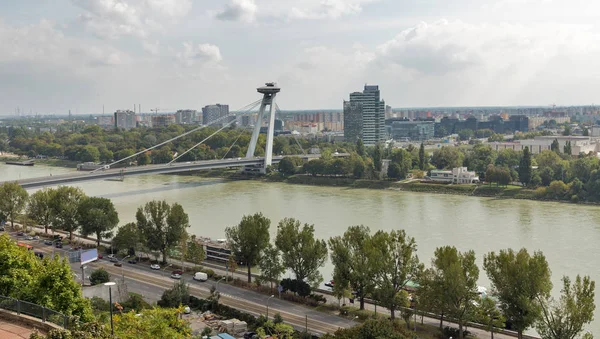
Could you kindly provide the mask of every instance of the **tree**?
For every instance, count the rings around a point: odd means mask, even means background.
[[[102,268],[95,270],[90,274],[89,278],[91,285],[96,285],[104,283],[110,281],[110,276],[108,272],[103,268]]]
[[[100,246],[100,241],[103,239],[112,237],[112,231],[117,225],[119,221],[118,214],[111,200],[106,198],[94,197],[85,197],[80,203],[78,209],[78,221],[81,226],[81,234],[86,237],[90,234],[95,234],[97,243],[97,246]]]
[[[402,170],[399,164],[395,163],[391,163],[388,165],[388,169],[387,176],[390,178],[398,180],[403,179],[405,178],[407,173]]]
[[[587,275],[583,279],[578,275],[575,280],[575,284],[571,284],[571,280],[566,276],[562,278],[563,287],[559,301],[555,301],[549,297],[541,300],[542,316],[536,325],[536,329],[543,339],[574,339],[584,330],[583,326],[590,323],[593,319],[594,315],[595,305],[594,299],[595,295],[595,282]]]
[[[532,176],[531,154],[529,151],[529,147],[525,147],[523,151],[523,155],[519,165],[518,175],[519,173],[519,179],[524,186],[528,186],[530,184]]]
[[[83,162],[98,162],[100,158],[100,153],[97,147],[90,145],[86,145],[88,146],[83,147],[79,153],[78,156],[79,160]]]
[[[152,160],[150,156],[149,157],[148,152],[140,154],[137,158],[137,164],[138,166],[142,166],[146,165],[151,164]]]
[[[571,126],[567,124],[564,129],[562,135],[565,136],[570,136],[572,131],[571,128]]]
[[[119,250],[126,249],[131,253],[135,253],[141,241],[142,235],[138,228],[136,223],[131,222],[119,227],[116,234],[111,241],[111,245]]]
[[[394,149],[391,154],[390,160],[390,165],[388,169],[388,176],[398,179],[404,179],[412,167],[412,159],[411,154],[407,150],[401,149]],[[390,174],[390,168],[392,169]]]
[[[500,311],[497,307],[495,301],[488,297],[483,297],[479,302],[476,309],[476,321],[481,324],[485,326],[487,331],[491,333],[491,339],[495,338],[494,337],[494,333],[505,326],[505,321],[503,316]]]
[[[170,205],[165,201],[155,201],[147,202],[144,207],[139,207],[136,214],[137,226],[140,230],[142,235],[146,241],[149,249],[162,252],[163,263],[166,263],[168,250],[179,243],[179,242],[187,233],[186,228],[189,228],[189,219],[182,206],[177,203]]]
[[[448,311],[449,315],[456,319],[459,326],[459,338],[463,339],[463,328],[468,320],[468,316],[474,309],[473,303],[477,298],[477,280],[479,277],[479,270],[475,262],[475,255],[474,251],[469,251],[465,253],[459,252],[455,247],[445,246],[436,249],[432,263],[431,273],[424,275],[433,280],[425,283],[440,290],[436,294],[442,296],[442,308]]]
[[[563,149],[564,152],[563,153],[567,155],[572,155],[572,150],[571,143],[570,141],[566,141],[565,145]]]
[[[467,141],[471,139],[474,135],[474,131],[470,129],[464,129],[460,131],[459,130],[458,135],[460,140],[463,141]]]
[[[548,297],[552,287],[550,279],[551,273],[544,255],[540,252],[536,252],[531,257],[525,248],[515,253],[512,249],[502,250],[497,255],[494,251],[484,256],[484,268],[501,303],[501,308],[506,319],[518,333],[518,338],[522,339],[524,331],[540,319],[542,310],[539,301]]]
[[[185,254],[185,259],[197,265],[204,261],[206,257],[206,252],[205,254],[204,246],[197,242],[196,235],[192,235],[187,244]]]
[[[343,236],[337,236],[329,239],[329,244],[331,260],[334,267],[333,277],[335,282],[335,286],[350,287],[356,291],[356,295],[360,302],[360,309],[364,310],[364,300],[367,295],[373,291],[375,283],[374,278],[374,274],[375,262],[379,259],[374,255],[376,254],[371,241],[370,228],[362,226],[350,226]]]
[[[376,252],[375,256],[379,258],[374,265],[375,273],[374,277],[380,283],[377,287],[377,293],[380,304],[390,310],[392,319],[395,319],[395,311],[399,305],[396,296],[404,287],[409,281],[416,281],[423,268],[416,254],[417,246],[414,238],[408,236],[404,230],[393,230],[389,233],[380,230],[372,237],[373,247]]]
[[[269,234],[270,220],[261,213],[257,213],[253,215],[244,216],[238,225],[231,227],[227,227],[225,231],[227,237],[228,245],[230,246],[231,252],[235,254],[239,260],[245,263],[247,267],[247,276],[248,282],[251,282],[251,267],[259,263],[263,249],[269,244],[270,237]]]
[[[282,260],[285,266],[293,271],[297,280],[306,281],[313,286],[318,285],[323,279],[318,269],[323,266],[327,258],[327,246],[325,241],[315,239],[314,232],[314,225],[304,224],[301,229],[301,222],[290,217],[279,221],[275,244],[282,253]]]
[[[280,161],[278,165],[278,171],[283,174],[286,175],[291,175],[295,174],[296,168],[295,164],[292,161],[289,157],[285,157],[280,160]]]
[[[431,163],[439,169],[445,169],[450,168],[450,169],[462,166],[463,162],[464,155],[458,148],[454,147],[446,146],[442,146],[441,148],[434,151],[431,159]]]
[[[264,279],[270,282],[271,292],[273,292],[273,282],[279,281],[280,276],[285,272],[285,268],[281,261],[280,255],[280,251],[270,243],[264,248],[259,264],[261,275]]]
[[[381,147],[382,147],[378,142],[374,147],[373,160],[375,171],[380,174],[382,167],[382,152]]]
[[[366,154],[365,146],[364,145],[362,139],[358,138],[356,142],[356,151],[359,156],[364,157]]]
[[[425,150],[423,142],[422,142],[420,146],[419,153],[419,168],[420,170],[424,170],[426,169],[427,161],[425,153]]]
[[[52,213],[53,218],[52,225],[69,233],[69,239],[72,240],[73,233],[79,228],[78,209],[80,203],[85,197],[85,195],[81,189],[68,186],[61,186],[55,190],[54,198],[51,203]]]
[[[180,281],[175,282],[172,288],[164,291],[160,299],[157,303],[158,306],[166,308],[176,308],[182,305],[187,305],[190,299],[189,286],[182,280],[178,280]]]
[[[4,182],[0,187],[0,197],[3,197],[0,200],[0,212],[6,216],[10,220],[11,224],[11,228],[14,227],[14,221],[24,208],[27,201],[28,195],[27,191],[23,188],[16,182]]]
[[[559,154],[560,152],[560,147],[559,143],[557,139],[554,139],[554,140],[551,145],[551,151],[556,153]]]
[[[55,190],[51,188],[45,188],[35,192],[30,196],[27,211],[28,216],[38,224],[44,227],[45,233],[48,234],[48,228],[52,220],[52,214],[51,203],[54,198],[54,194]]]
[[[586,127],[583,131],[583,136],[589,136],[589,129],[587,128]]]

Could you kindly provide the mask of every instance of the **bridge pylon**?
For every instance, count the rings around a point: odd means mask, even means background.
[[[260,93],[264,95],[260,107],[257,120],[254,129],[247,151],[246,158],[253,158],[255,152],[259,134],[261,129],[267,106],[269,107],[267,129],[267,135],[265,151],[264,163],[261,169],[250,167],[244,168],[244,172],[254,172],[257,170],[261,173],[265,173],[268,166],[272,165],[272,155],[276,106],[275,98],[280,89],[276,83],[270,82],[272,83],[266,83],[265,86],[256,89]]]

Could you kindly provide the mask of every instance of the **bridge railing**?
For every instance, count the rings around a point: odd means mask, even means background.
[[[49,322],[64,328],[69,328],[71,324],[75,321],[75,317],[68,316],[56,311],[37,304],[5,296],[0,296],[0,309],[2,309],[13,312],[19,315],[23,314],[29,316],[39,319],[43,322]]]

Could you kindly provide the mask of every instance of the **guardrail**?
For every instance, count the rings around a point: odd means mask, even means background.
[[[9,297],[4,296],[0,296],[0,308],[9,311],[14,312],[18,315],[25,315],[40,319],[43,323],[48,322],[67,329],[74,322],[74,317],[68,316],[43,306]]]

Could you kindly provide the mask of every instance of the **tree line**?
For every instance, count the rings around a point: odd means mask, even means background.
[[[552,287],[550,266],[542,252],[529,253],[526,249],[517,250],[509,249],[485,254],[483,268],[492,284],[491,296],[481,295],[477,285],[480,274],[474,251],[461,252],[451,246],[443,246],[435,250],[430,266],[426,267],[418,258],[416,241],[403,230],[379,231],[372,233],[367,226],[350,226],[343,235],[332,237],[326,241],[315,238],[314,225],[304,224],[294,218],[285,218],[278,223],[274,245],[270,241],[270,220],[260,213],[243,217],[239,224],[226,229],[228,243],[235,255],[247,265],[249,283],[251,279],[250,268],[255,265],[260,267],[263,279],[276,282],[287,268],[294,273],[295,280],[314,287],[324,280],[319,271],[329,256],[334,266],[334,294],[340,298],[353,295],[358,299],[360,310],[364,309],[365,299],[369,298],[390,310],[392,320],[398,313],[407,323],[416,310],[433,312],[441,316],[440,329],[445,318],[450,318],[459,325],[460,339],[467,322],[474,321],[484,324],[491,330],[507,326],[518,332],[520,339],[526,329],[533,327],[545,338],[574,338],[584,330],[584,326],[592,321],[595,308],[595,283],[588,276],[575,278],[563,277],[561,295],[557,301],[550,296]],[[405,288],[410,284],[418,286],[411,297]],[[415,307],[410,309],[411,299]]]

